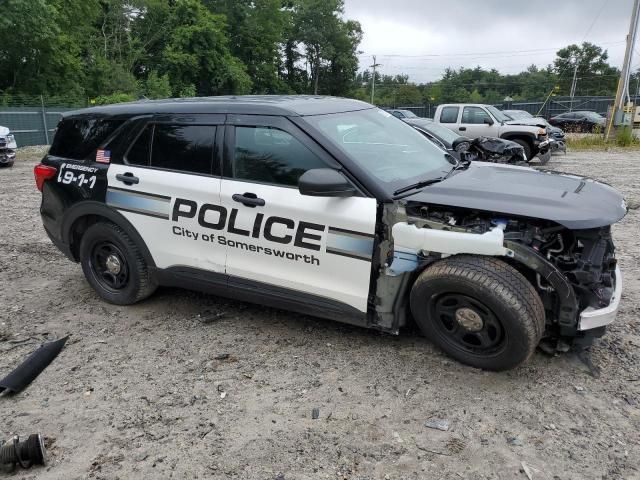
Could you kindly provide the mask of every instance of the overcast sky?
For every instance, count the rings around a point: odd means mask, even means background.
[[[553,61],[556,50],[571,43],[580,43],[584,40],[595,43],[608,50],[611,64],[619,67],[623,59],[633,0],[362,0],[345,0],[345,18],[359,20],[365,33],[360,48],[364,53],[360,57],[361,70],[372,64],[372,55],[377,55],[377,62],[384,65],[379,70],[385,74],[407,73],[411,80],[420,83],[439,79],[445,67],[494,67],[504,73],[518,73],[533,63],[543,67]],[[636,48],[633,64],[634,70],[640,66],[640,48]]]

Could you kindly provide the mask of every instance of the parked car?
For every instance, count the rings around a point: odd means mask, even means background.
[[[12,166],[14,163],[16,155],[17,144],[14,137],[10,132],[10,130],[6,127],[0,126],[0,166]]]
[[[450,130],[440,125],[436,124],[433,120],[421,118],[403,118],[404,121],[416,129],[428,139],[451,154],[457,159],[461,159],[460,153],[467,151],[471,141],[468,137],[461,136]]]
[[[422,117],[419,117],[413,112],[409,110],[403,109],[388,109],[387,111],[393,115],[394,116],[401,119],[410,119],[412,118],[417,119]]]
[[[435,144],[449,153],[458,160],[465,161],[483,161],[495,163],[503,163],[523,165],[528,162],[522,146],[512,141],[497,138],[479,137],[472,140],[466,137],[460,136],[445,127],[439,125],[428,119],[404,119],[404,121],[412,126]]]
[[[537,155],[542,163],[546,163],[550,157],[550,144],[546,130],[546,125],[542,122],[536,122],[532,125],[529,121],[513,120],[495,107],[489,105],[475,104],[444,104],[437,107],[434,117],[434,121],[458,133],[473,139],[479,137],[495,137],[513,141],[519,144],[524,148],[527,159],[531,159]]]
[[[472,140],[470,145],[466,151],[462,154],[463,159],[469,161],[479,161],[523,166],[527,166],[529,161],[526,156],[523,147],[518,143],[508,140],[492,137],[479,137]]]
[[[394,333],[413,319],[429,339],[453,357],[478,368],[502,370],[517,366],[530,357],[543,336],[587,343],[615,319],[623,285],[610,228],[627,213],[623,197],[612,187],[587,178],[508,165],[456,161],[417,132],[385,111],[355,100],[304,96],[238,96],[124,103],[64,113],[48,153],[34,169],[36,185],[43,195],[39,208],[43,225],[53,243],[72,260],[80,263],[89,285],[107,302],[125,306],[146,299],[161,285],[191,288]]]
[[[584,132],[591,133],[600,131],[603,131],[606,122],[606,118],[596,112],[584,111],[577,111],[575,112],[568,112],[557,115],[549,119],[549,123],[554,126],[561,128],[566,131],[571,132]]]
[[[541,117],[535,117],[529,112],[522,110],[502,110],[506,115],[512,119],[521,121],[532,122],[532,124],[542,123],[546,124],[547,134],[551,143],[551,151],[562,151],[566,153],[566,145],[565,134],[563,130],[550,124],[548,121]]]

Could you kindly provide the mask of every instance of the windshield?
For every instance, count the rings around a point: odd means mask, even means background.
[[[400,112],[407,118],[419,118],[414,112],[407,110],[397,110]]]
[[[418,127],[430,132],[444,141],[451,144],[460,137],[460,136],[448,128],[447,128],[435,123],[426,123],[416,124]]]
[[[412,127],[383,110],[375,108],[359,111],[324,115],[306,116],[304,120],[322,132],[331,142],[346,154],[364,170],[393,189],[418,181],[440,177],[448,173],[452,166],[444,151],[438,148]]]
[[[501,122],[505,122],[511,120],[509,117],[495,107],[493,106],[486,106],[487,110],[494,116],[497,121]]]
[[[604,118],[604,117],[599,114],[595,112],[583,112],[583,113],[587,118],[596,120],[600,120]]]
[[[504,113],[509,117],[515,120],[520,119],[533,118],[533,117],[529,112],[516,110],[511,110],[510,111],[506,111],[502,112]]]

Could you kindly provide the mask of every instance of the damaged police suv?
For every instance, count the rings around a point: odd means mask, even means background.
[[[427,337],[453,357],[475,367],[497,370],[512,368],[526,360],[542,339],[587,343],[615,319],[623,283],[615,258],[610,227],[627,213],[624,200],[615,189],[587,178],[504,165],[459,162],[391,114],[359,101],[325,97],[224,97],[141,102],[92,108],[64,114],[50,150],[35,170],[36,184],[42,192],[41,216],[47,233],[58,248],[81,265],[88,282],[105,301],[121,305],[135,303],[151,295],[159,284],[190,288],[394,333],[413,319]]]

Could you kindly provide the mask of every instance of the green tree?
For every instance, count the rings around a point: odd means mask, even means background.
[[[615,93],[617,82],[618,70],[608,64],[608,52],[597,45],[584,41],[581,46],[573,44],[559,50],[554,61],[554,70],[558,77],[559,93],[569,95],[574,71],[577,63],[577,93],[585,95],[610,95]]]
[[[150,99],[160,99],[170,97],[172,93],[171,85],[168,74],[160,75],[155,71],[151,71],[144,83],[144,87],[143,92],[146,97]]]
[[[212,14],[199,0],[176,0],[176,6],[171,16],[172,30],[163,53],[164,65],[175,91],[179,92],[190,85],[195,85],[197,95],[213,95],[229,93],[248,93],[251,89],[252,83],[243,63],[230,53],[226,31],[225,16]]]
[[[206,4],[213,13],[224,14],[227,20],[228,28],[229,46],[231,53],[246,65],[248,75],[253,80],[253,93],[275,93],[285,88],[279,74],[282,62],[280,54],[280,49],[284,39],[287,13],[282,8],[282,0],[206,0]]]

